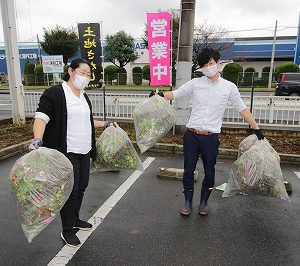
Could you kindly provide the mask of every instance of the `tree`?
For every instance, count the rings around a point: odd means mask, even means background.
[[[291,62],[290,63],[286,63],[279,65],[275,68],[275,72],[276,72],[278,76],[282,73],[287,72],[300,72],[299,66]]]
[[[234,45],[233,41],[230,41],[231,37],[229,36],[229,32],[225,29],[219,26],[213,25],[208,25],[205,21],[204,23],[199,25],[200,26],[195,27],[193,43],[192,72],[194,72],[201,67],[198,64],[198,56],[201,51],[205,48],[211,48],[219,51],[225,53]]]
[[[63,59],[65,66],[70,58],[75,55],[79,50],[79,41],[75,27],[65,28],[57,25],[54,29],[49,29],[43,28],[44,31],[43,36],[44,41],[41,42],[41,45],[45,52],[51,55],[63,55]]]
[[[134,48],[134,38],[130,35],[124,32],[124,31],[120,31],[113,35],[107,35],[106,37],[105,56],[105,60],[109,61],[115,65],[120,68],[122,68],[130,62],[131,62],[135,61],[138,57],[138,55]]]
[[[223,70],[223,78],[232,82],[236,84],[237,84],[238,79],[242,78],[240,77],[238,73],[243,72],[243,69],[241,65],[237,63],[230,63],[226,65]]]
[[[176,64],[177,56],[178,40],[179,32],[180,12],[179,10],[171,9],[170,10],[166,11],[171,13],[172,25],[172,65],[173,71],[174,71]],[[147,24],[145,24],[144,34],[142,37],[143,41],[146,46],[148,46],[148,33]],[[164,12],[161,10],[157,11],[160,12]]]

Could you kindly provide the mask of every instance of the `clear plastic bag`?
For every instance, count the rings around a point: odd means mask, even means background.
[[[96,171],[104,168],[113,170],[120,169],[144,170],[142,163],[133,145],[126,132],[122,129],[115,122],[115,126],[111,124],[109,127],[105,129],[98,139],[96,143],[97,152],[97,156],[96,160],[93,164],[94,171]]]
[[[277,152],[273,148],[266,139],[262,140],[257,140],[253,146],[242,154],[234,163],[230,173],[228,183],[222,197],[226,197],[241,193],[252,195],[260,195],[272,197],[277,197],[289,201],[290,200],[286,191],[281,170]]]
[[[62,208],[69,196],[73,188],[73,166],[66,156],[56,150],[40,147],[39,149],[32,151],[18,159],[14,165],[9,175],[9,181],[11,189],[17,200],[18,210],[21,216],[21,223],[23,231],[29,242],[36,236],[52,221]]]
[[[142,154],[143,153],[150,148],[164,137],[170,130],[175,123],[176,119],[176,112],[172,106],[168,101],[159,95],[156,95],[151,97],[135,107],[133,114],[137,143],[138,146]]]
[[[249,150],[258,140],[257,136],[254,134],[247,136],[239,145],[238,152],[238,158],[245,152]],[[275,150],[270,144],[267,140],[265,143],[265,144],[267,148],[271,151],[279,162],[280,162],[280,157],[279,155]]]
[[[243,140],[239,145],[238,152],[238,158],[245,152],[249,150],[256,142],[258,139],[256,135],[255,134],[251,134],[253,135],[250,135]]]

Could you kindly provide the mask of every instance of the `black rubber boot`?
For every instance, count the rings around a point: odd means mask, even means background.
[[[185,216],[189,216],[191,214],[192,208],[192,203],[194,191],[193,189],[186,189],[183,191],[185,198],[185,200],[184,205],[181,211],[180,212],[181,214]]]
[[[208,214],[208,204],[207,202],[210,196],[212,189],[203,189],[202,187],[201,194],[199,210],[199,214],[203,216],[209,215]]]

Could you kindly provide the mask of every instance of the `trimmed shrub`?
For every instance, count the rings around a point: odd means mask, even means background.
[[[255,69],[251,67],[250,68],[246,68],[244,72],[244,78],[243,76],[244,84],[246,86],[252,85],[254,78]]]
[[[267,66],[263,68],[262,71],[262,80],[269,82],[268,81],[269,77],[270,67]]]
[[[241,80],[241,75],[239,78],[239,72],[243,72],[243,69],[241,65],[237,63],[230,63],[226,65],[223,70],[223,78],[232,82],[236,84],[237,84],[238,79]]]
[[[117,79],[117,75],[118,67],[114,65],[109,65],[105,67],[104,70],[105,83],[107,84],[111,84],[112,86],[112,81],[116,79]]]
[[[35,67],[34,71],[35,83],[37,85],[44,85],[44,77],[43,68],[42,64],[37,64]]]
[[[144,65],[142,69],[143,79],[150,81],[150,66],[148,65],[145,65],[145,67]]]
[[[252,85],[259,87],[266,87],[268,84],[268,80],[260,79],[262,80],[254,80],[254,84]]]
[[[35,76],[34,74],[35,64],[29,62],[29,61],[27,58],[24,68],[24,83],[26,86],[30,86],[35,84]]]
[[[133,82],[135,85],[142,85],[142,68],[140,67],[134,67],[132,70],[132,74]]]
[[[127,83],[127,72],[125,68],[118,68],[117,73],[117,84],[120,85],[126,85]]]

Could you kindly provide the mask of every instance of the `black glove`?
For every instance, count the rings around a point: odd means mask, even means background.
[[[258,139],[259,140],[263,140],[265,137],[261,130],[262,129],[254,129],[256,135]]]
[[[149,95],[149,97],[151,97],[155,95],[155,92],[152,90]]]
[[[160,91],[157,93],[157,94],[162,97],[164,97],[164,93]]]
[[[156,95],[155,91],[152,90],[149,95],[149,97],[151,97],[155,95]],[[156,94],[162,97],[164,97],[164,93],[160,91]]]

